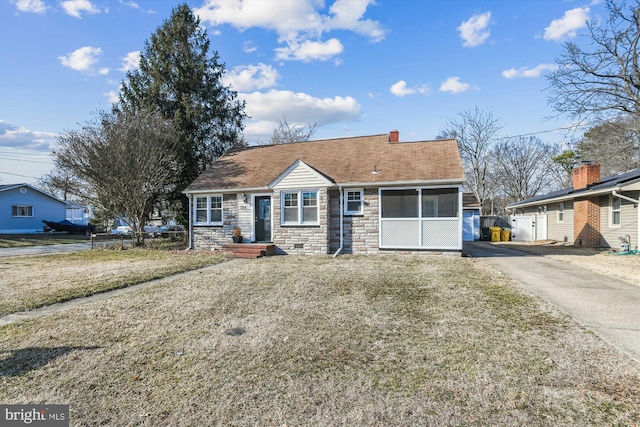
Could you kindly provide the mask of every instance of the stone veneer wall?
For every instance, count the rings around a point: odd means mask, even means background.
[[[377,188],[364,188],[364,200],[363,213],[359,215],[345,215],[343,218],[343,231],[344,235],[343,248],[342,254],[374,254],[379,253],[379,200]],[[333,188],[330,192],[331,218],[331,252],[333,253],[339,249],[340,245],[340,191]]]
[[[220,249],[223,243],[230,243],[235,229],[238,223],[237,213],[238,207],[237,194],[223,194],[223,226],[203,226],[193,225],[193,245],[195,249]]]
[[[312,255],[313,254],[325,254],[329,253],[329,232],[328,228],[330,221],[330,216],[327,189],[322,188],[318,192],[319,225],[309,226],[285,226],[281,225],[281,204],[279,191],[274,192],[272,201],[273,205],[273,242],[276,247],[276,254]]]

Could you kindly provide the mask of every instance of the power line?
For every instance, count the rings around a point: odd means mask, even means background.
[[[1,172],[0,170],[0,174],[4,174],[9,175],[21,177],[34,179],[38,179],[37,177],[29,176],[18,174],[6,172]]]
[[[10,157],[4,157],[4,155],[0,155],[0,159],[5,160],[11,161],[15,161],[31,163],[38,163],[43,164],[54,165],[54,162],[49,162],[34,160],[24,158]]]

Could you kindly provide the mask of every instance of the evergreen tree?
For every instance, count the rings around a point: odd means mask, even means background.
[[[220,155],[230,148],[244,144],[242,136],[245,103],[237,100],[237,93],[224,86],[222,80],[225,70],[224,64],[219,62],[218,52],[210,50],[210,43],[206,31],[200,25],[200,21],[185,3],[173,9],[171,17],[162,24],[145,44],[140,57],[139,69],[128,72],[122,85],[119,102],[115,108],[119,110],[160,112],[165,118],[172,120],[178,130],[180,142],[176,148],[178,160],[178,185],[172,199],[181,200],[183,215],[187,212],[186,198],[180,193]]]

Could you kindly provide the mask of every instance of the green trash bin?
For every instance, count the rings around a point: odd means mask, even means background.
[[[499,242],[501,237],[501,227],[490,227],[490,241],[493,242]]]
[[[503,229],[501,232],[501,241],[506,242],[510,241],[510,230],[508,229]]]

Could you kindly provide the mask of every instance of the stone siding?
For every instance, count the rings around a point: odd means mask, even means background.
[[[379,254],[379,200],[377,188],[364,188],[364,198],[363,213],[358,215],[343,215],[343,231],[344,237],[342,254]],[[336,252],[340,246],[340,191],[333,188],[330,192],[331,216],[331,253]]]
[[[222,244],[231,242],[233,234],[238,223],[237,213],[238,209],[237,194],[223,194],[223,226],[215,226],[207,225],[203,226],[197,225],[193,225],[193,247],[196,249],[221,249]]]
[[[276,254],[310,255],[315,254],[329,254],[329,230],[330,216],[327,189],[319,189],[318,196],[319,224],[310,226],[298,225],[294,225],[290,226],[281,224],[281,207],[280,192],[273,193],[273,229],[274,231],[273,242],[276,246]]]

